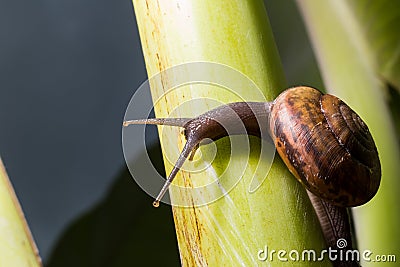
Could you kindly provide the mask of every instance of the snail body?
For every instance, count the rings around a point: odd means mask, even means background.
[[[177,161],[155,203],[159,202],[186,159],[195,152],[201,140],[207,138],[216,140],[229,135],[242,134],[247,134],[261,137],[261,132],[266,129],[272,139],[281,158],[299,182],[303,184],[307,190],[336,206],[347,207],[359,206],[369,201],[376,193],[379,187],[381,174],[381,168],[377,150],[372,137],[366,125],[358,115],[345,103],[333,95],[325,94],[311,87],[302,86],[287,89],[283,92],[272,102],[236,102],[221,106],[193,118],[179,118],[134,120],[124,122],[125,126],[132,124],[153,124],[179,126],[184,128],[184,133],[187,141]]]
[[[351,249],[351,237],[349,221],[346,208],[362,205],[369,201],[376,193],[379,187],[381,176],[381,168],[378,154],[375,144],[366,124],[361,119],[351,108],[338,98],[332,95],[322,93],[316,89],[310,87],[303,86],[286,89],[272,102],[237,102],[221,106],[193,118],[180,118],[152,119],[125,121],[124,126],[132,124],[148,124],[167,125],[183,127],[185,136],[187,141],[177,161],[153,205],[157,206],[174,178],[187,158],[194,153],[202,140],[208,138],[214,140],[230,135],[245,134],[264,137],[263,132],[267,131],[282,159],[291,172],[308,191],[309,197],[318,217],[327,244],[331,247],[336,247],[336,241],[340,238],[344,238],[350,243],[346,249]],[[359,266],[356,261],[346,262],[334,262],[334,266]]]

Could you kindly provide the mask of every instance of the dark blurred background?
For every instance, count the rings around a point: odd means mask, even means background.
[[[125,167],[121,143],[121,126],[126,106],[134,92],[147,77],[131,0],[112,1],[108,0],[21,0],[17,1],[0,1],[0,155],[6,167],[44,261],[48,259],[52,249],[66,227],[76,218],[89,211],[103,198],[117,177]],[[287,77],[288,85],[306,84],[318,87],[322,85],[305,31],[293,1],[266,0],[266,4]],[[149,141],[156,139],[153,134]]]

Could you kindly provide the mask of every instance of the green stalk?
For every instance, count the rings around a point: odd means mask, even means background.
[[[376,74],[376,58],[363,34],[362,26],[355,18],[349,1],[335,0],[316,1],[308,0],[297,0],[298,5],[305,19],[317,57],[325,84],[330,92],[340,97],[354,109],[355,109],[367,124],[376,142],[382,165],[382,179],[380,188],[376,196],[367,204],[354,209],[356,232],[360,251],[370,250],[374,253],[371,258],[378,254],[397,254],[400,248],[400,243],[398,239],[400,232],[398,225],[400,221],[400,212],[397,205],[400,201],[400,196],[399,192],[400,182],[398,178],[400,157],[393,124],[384,97],[384,85]],[[362,262],[362,266],[375,266],[375,262]],[[385,266],[395,266],[397,263],[385,263]],[[366,4],[363,0],[359,4]]]
[[[274,250],[298,250],[301,256],[302,249],[315,249],[318,253],[324,246],[323,237],[316,216],[305,191],[290,173],[277,155],[265,182],[253,193],[249,193],[249,185],[258,164],[262,167],[267,166],[268,162],[259,162],[258,153],[261,144],[259,140],[251,138],[251,157],[233,156],[233,166],[226,170],[223,178],[235,180],[244,170],[244,175],[240,181],[228,195],[207,205],[186,208],[174,206],[173,212],[182,266],[255,266],[263,264],[258,258],[258,252],[268,246],[269,251]],[[243,96],[245,100],[260,101],[271,100],[286,87],[283,72],[271,31],[265,8],[262,0],[204,0],[200,1],[194,0],[155,0],[151,1],[133,0],[148,76],[152,77],[167,68],[181,64],[200,61],[220,63],[235,69],[252,80],[262,93],[253,92],[248,88],[230,89]],[[155,105],[156,117],[168,117],[172,110],[187,100],[196,98],[201,100],[181,111],[178,116],[193,116],[193,112],[198,113],[198,107],[209,105],[200,99],[211,98],[223,103],[242,100],[230,93],[225,93],[209,85],[195,84],[188,86],[182,86],[180,90],[162,97],[174,82],[173,77],[161,75],[161,83],[151,83],[152,96],[154,100],[161,98]],[[215,162],[208,170],[200,173],[180,172],[173,183],[190,187],[212,179],[211,173],[221,174],[229,163],[229,155],[218,152]],[[160,136],[166,170],[168,174],[173,166],[165,157],[176,149],[178,143],[182,149],[184,138],[177,129],[163,126]],[[171,199],[188,203],[197,197],[192,191],[175,189],[170,189]],[[314,263],[306,261],[298,261],[295,266],[331,266],[328,261]],[[268,266],[279,266],[294,264],[289,260],[288,264],[278,260],[276,252],[272,261],[267,261]],[[229,144],[225,139],[216,143],[219,151],[229,151]],[[163,136],[177,136],[177,143],[172,143]],[[262,180],[268,173],[256,173],[257,179]],[[213,194],[205,189],[200,194],[205,195]],[[189,70],[182,75],[192,76],[193,72]],[[207,146],[200,151],[207,153]],[[235,80],[235,76],[225,78]]]
[[[8,177],[2,162],[0,158],[0,266],[26,266],[37,267],[41,266],[41,260],[39,256],[37,248],[34,242],[20,206]]]

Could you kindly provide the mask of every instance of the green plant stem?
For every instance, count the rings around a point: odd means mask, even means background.
[[[257,152],[260,146],[259,140],[251,139],[252,152],[249,157],[235,157],[233,165],[224,175],[229,179],[234,179],[245,169],[244,175],[235,188],[226,196],[208,205],[188,208],[173,207],[174,218],[182,265],[188,266],[255,266],[263,264],[258,258],[258,252],[268,246],[268,250],[292,250],[315,249],[318,253],[324,246],[323,238],[316,216],[305,191],[289,172],[277,155],[265,181],[255,193],[249,193],[248,188],[258,163],[262,165],[268,164],[259,161]],[[261,90],[262,94],[253,93],[245,87],[236,92],[246,95],[244,100],[263,101],[273,99],[285,86],[283,71],[274,42],[263,2],[259,0],[225,0],[145,1],[133,0],[140,35],[149,78],[170,67],[184,63],[200,61],[220,63],[235,69],[247,76]],[[182,86],[182,91],[163,96],[155,105],[156,117],[166,117],[176,107],[188,99],[200,98],[199,104],[181,111],[181,116],[190,114],[204,103],[200,99],[211,98],[223,103],[239,100],[234,96],[203,85]],[[214,164],[205,172],[197,174],[179,172],[175,183],[191,187],[199,181],[209,181],[211,173],[220,173],[229,163],[229,156],[219,152]],[[176,150],[177,144],[167,140],[162,136],[179,136],[177,143],[182,145],[184,139],[177,129],[162,127],[162,131],[169,131],[166,135],[160,134],[167,173],[171,171],[172,166],[165,158],[168,151]],[[153,99],[157,99],[167,91],[172,82],[168,77],[163,77],[160,84],[151,84]],[[170,198],[189,201],[197,197],[185,190],[170,190]],[[330,262],[316,262],[298,261],[295,266],[330,266]],[[291,261],[284,263],[275,257],[273,261],[263,262],[269,266],[293,265]],[[229,143],[223,140],[216,145],[220,151],[229,151]],[[258,179],[264,178],[267,173],[257,173]],[[206,195],[210,193],[205,190],[201,193]],[[189,70],[186,75],[193,75]]]

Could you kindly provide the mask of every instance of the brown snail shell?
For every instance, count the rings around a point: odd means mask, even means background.
[[[362,120],[351,108],[338,98],[328,94],[324,95],[316,89],[309,87],[295,87],[287,90],[280,94],[272,104],[269,121],[270,127],[270,133],[279,154],[294,176],[312,193],[337,205],[346,207],[362,205],[370,200],[376,193],[380,184],[381,170],[377,149],[367,126]]]

